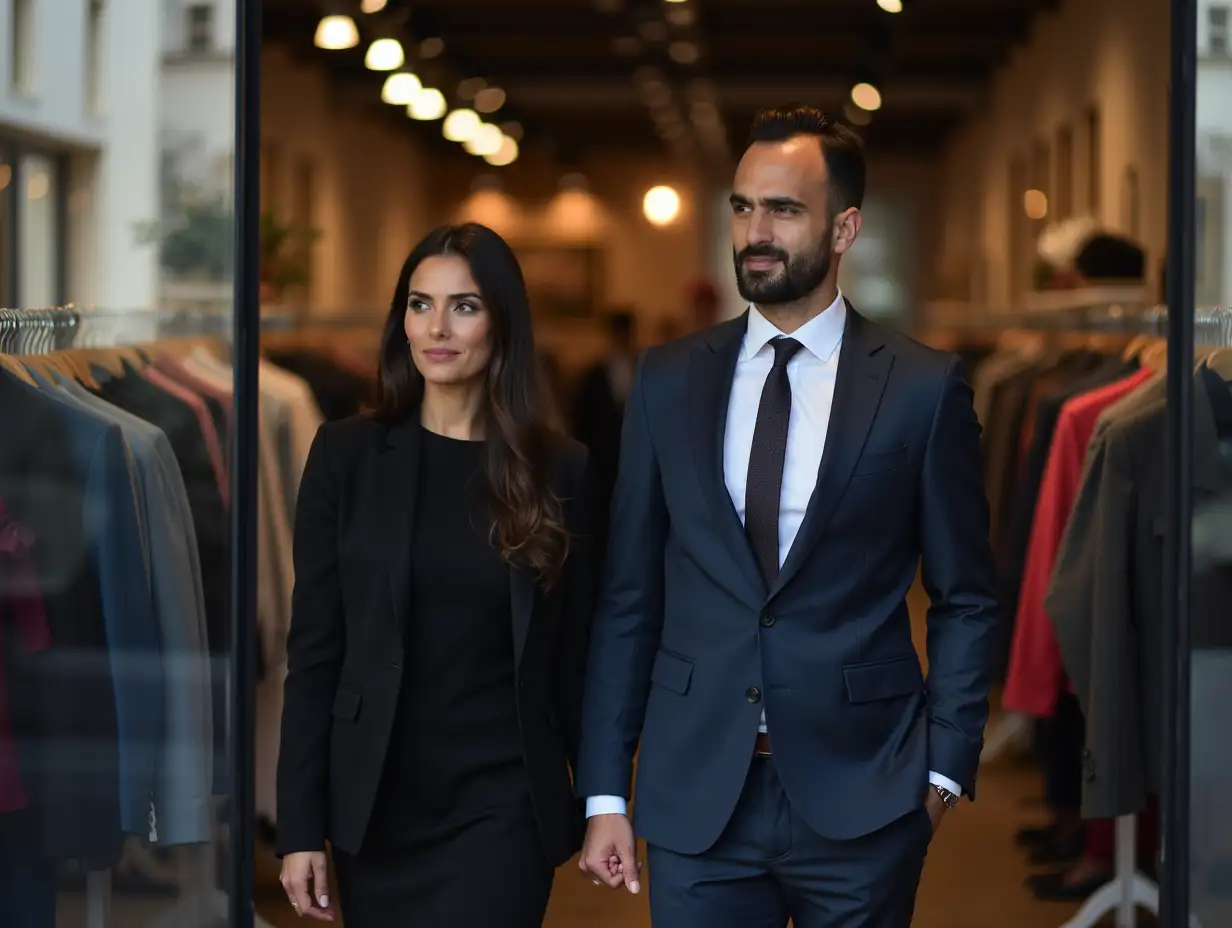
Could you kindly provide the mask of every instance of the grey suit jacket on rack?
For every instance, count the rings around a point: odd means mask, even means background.
[[[1089,818],[1109,818],[1140,812],[1148,794],[1159,791],[1163,748],[1164,539],[1167,522],[1165,403],[1157,384],[1150,384],[1101,424],[1088,453],[1083,481],[1062,542],[1044,609],[1053,621],[1062,658],[1086,718],[1083,815]],[[1213,408],[1198,368],[1194,396],[1194,506],[1232,494],[1232,480],[1221,462]],[[1227,604],[1232,595],[1232,577],[1226,569],[1195,575],[1192,595],[1194,646],[1232,645],[1232,619],[1228,619]]]
[[[120,427],[135,462],[134,476],[143,525],[147,528],[154,613],[160,636],[161,698],[165,706],[165,722],[154,743],[159,748],[153,793],[159,845],[176,845],[206,842],[211,836],[209,809],[213,771],[213,724],[205,633],[205,611],[195,537],[182,476],[165,434],[157,427],[97,397],[72,382],[63,379],[55,386],[44,383],[49,394]]]

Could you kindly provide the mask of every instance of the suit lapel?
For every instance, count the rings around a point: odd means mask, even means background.
[[[418,479],[421,439],[417,412],[388,430],[385,447],[379,459],[378,490],[377,497],[380,508],[376,522],[383,527],[384,541],[382,548],[391,596],[391,618],[400,641],[409,612],[411,552],[418,494]]]
[[[733,559],[759,596],[764,593],[764,584],[741,522],[727,490],[724,475],[724,444],[729,400],[735,369],[747,326],[747,312],[715,328],[691,356],[689,381],[691,440],[699,485],[710,510],[715,516],[719,532]]]
[[[775,595],[789,583],[824,531],[846,489],[880,405],[894,359],[875,327],[862,318],[848,301],[846,326],[840,353],[834,393],[824,448],[816,485],[810,499],[800,528],[789,551],[771,595]]]

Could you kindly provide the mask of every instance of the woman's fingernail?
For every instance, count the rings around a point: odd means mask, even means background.
[[[329,904],[329,896],[324,894],[319,897],[319,904],[321,908],[327,908]]]

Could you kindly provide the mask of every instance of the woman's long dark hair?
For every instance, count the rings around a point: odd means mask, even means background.
[[[558,577],[570,544],[561,502],[551,491],[546,480],[545,458],[549,432],[540,389],[529,300],[520,266],[511,248],[497,233],[477,222],[438,227],[426,236],[410,253],[399,274],[381,344],[375,419],[391,426],[418,412],[426,385],[411,356],[405,326],[410,278],[420,263],[428,257],[450,255],[466,260],[490,316],[492,352],[486,376],[486,456],[484,466],[494,539],[505,562],[532,570],[546,589]]]

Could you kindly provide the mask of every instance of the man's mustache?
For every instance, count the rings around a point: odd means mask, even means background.
[[[788,262],[788,255],[780,249],[766,245],[761,246],[749,246],[739,252],[736,259],[741,263],[750,258],[759,257],[773,258],[784,262]]]

